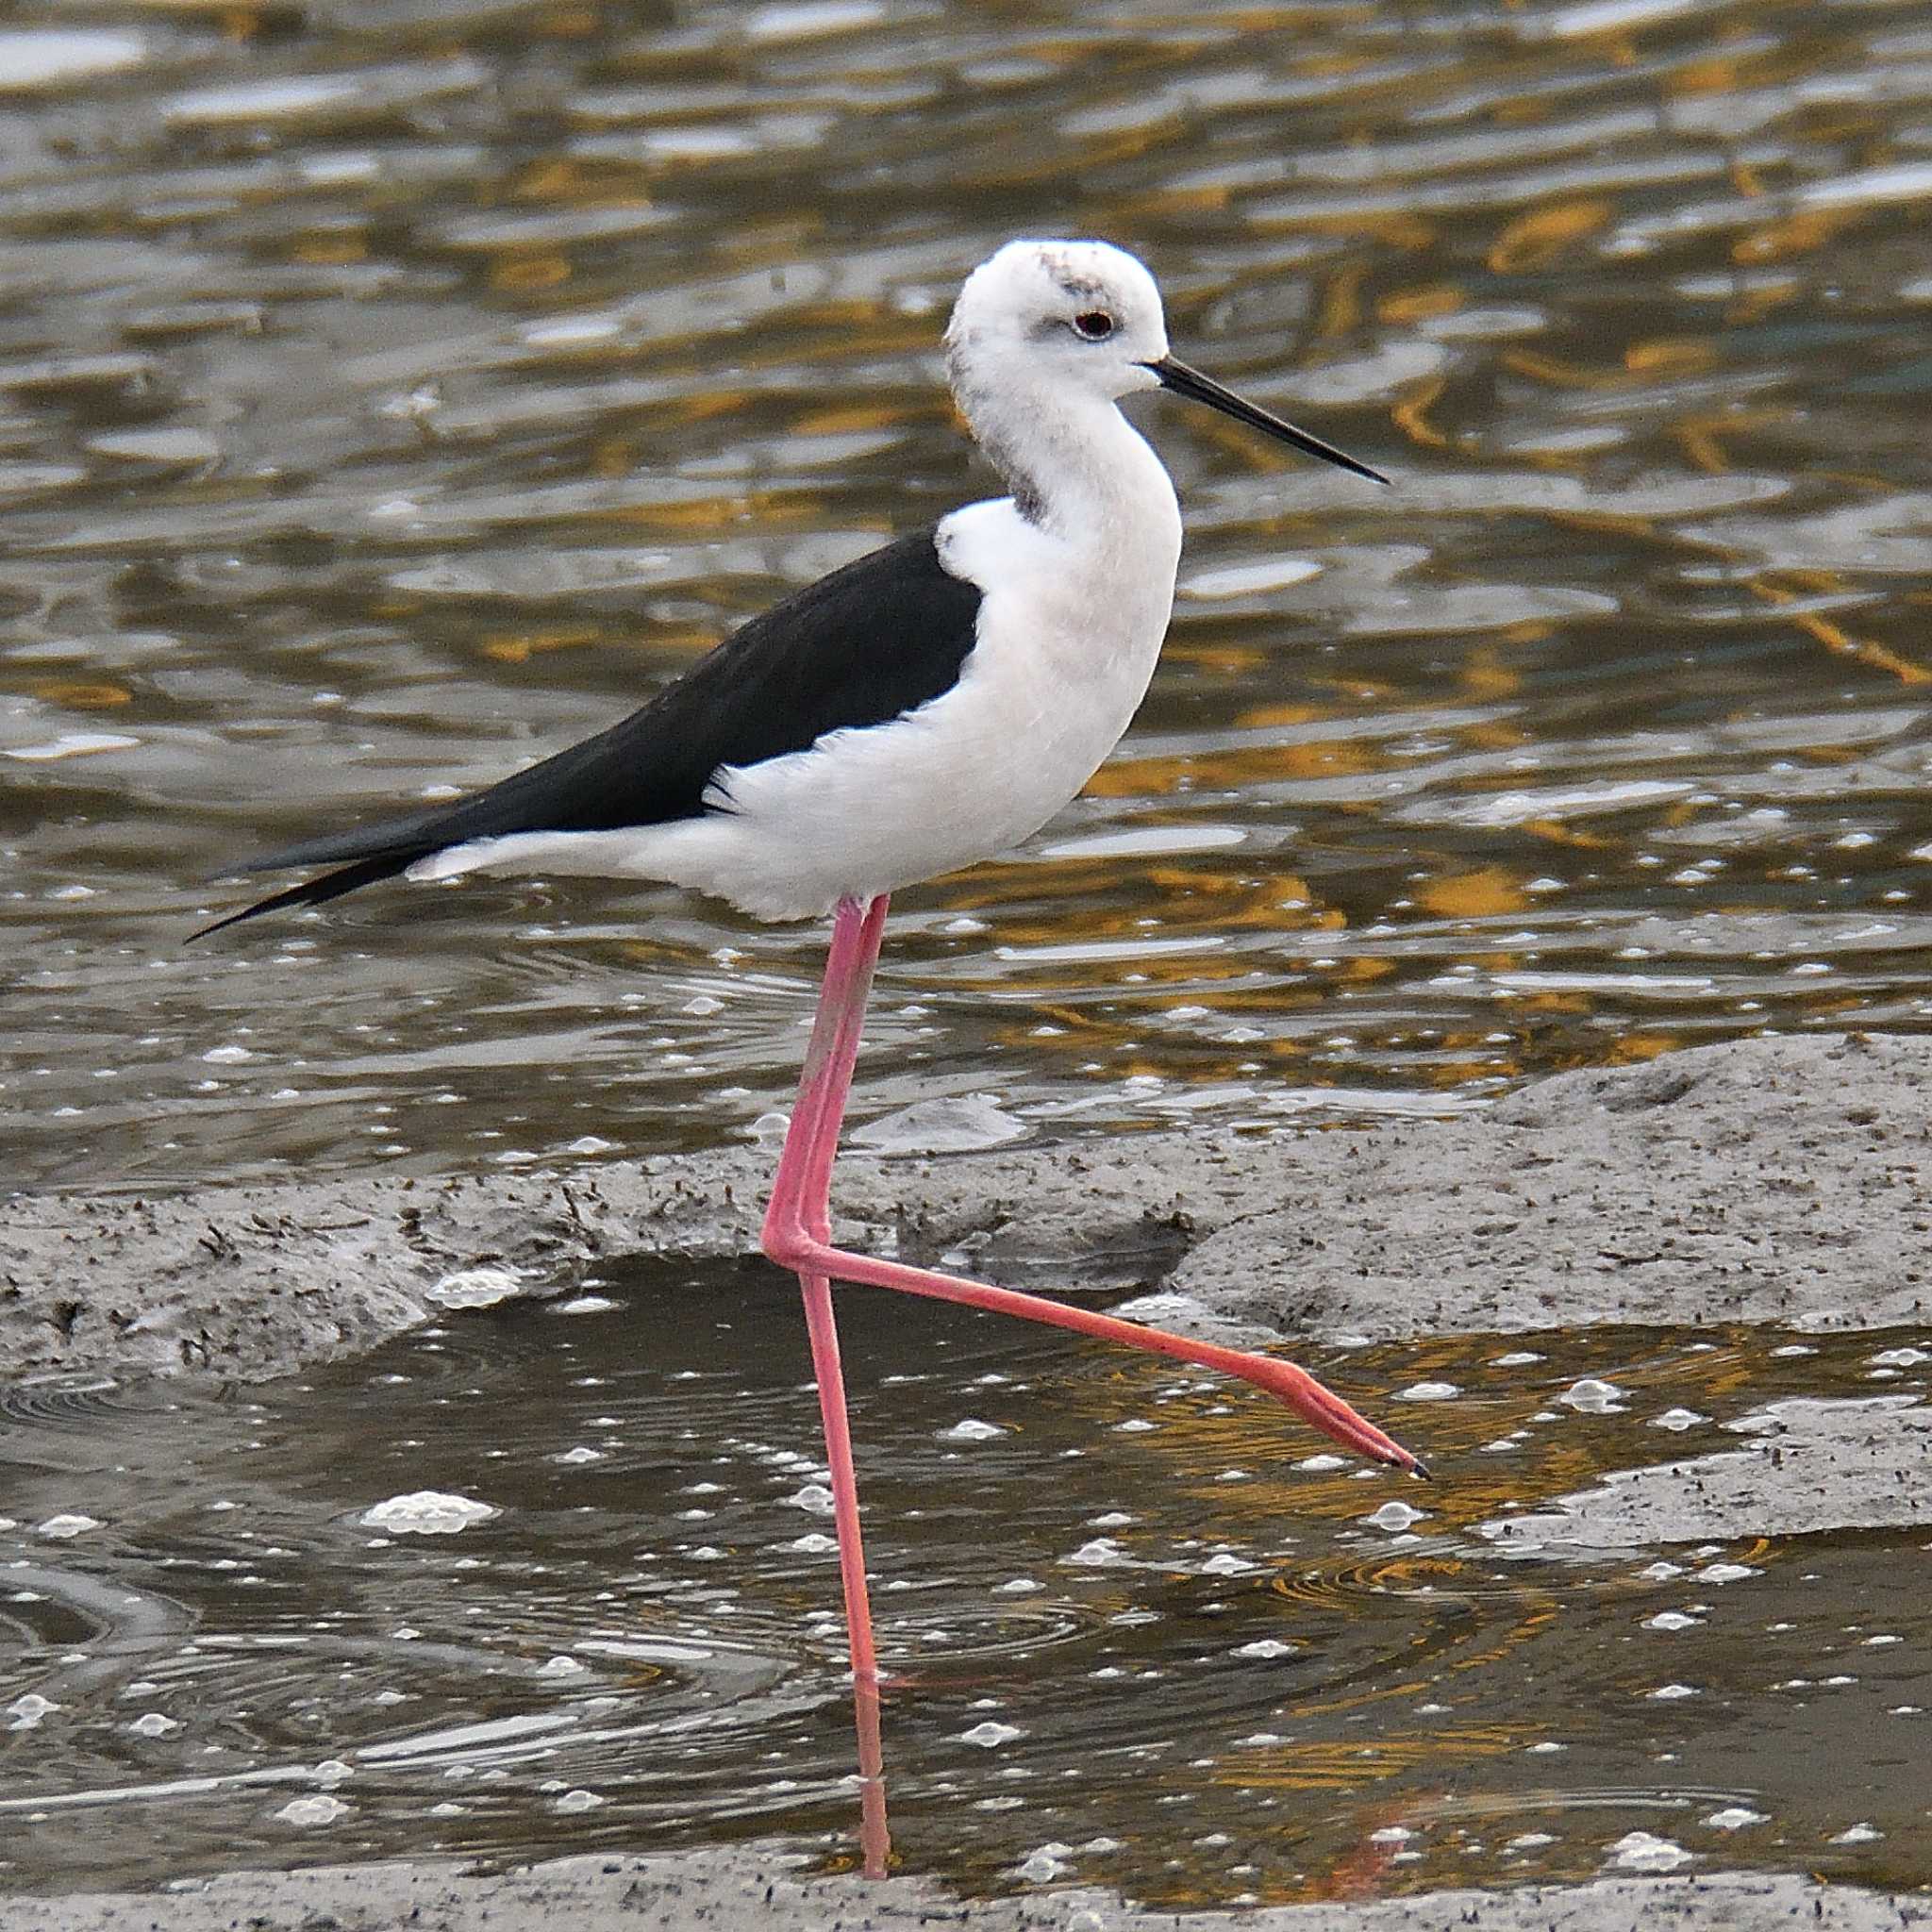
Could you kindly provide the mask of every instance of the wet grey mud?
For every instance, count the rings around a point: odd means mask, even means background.
[[[0,834],[6,971],[0,1557],[0,1926],[726,1922],[772,1893],[777,1923],[1077,1924],[1254,1902],[1284,1926],[1901,1924],[1931,1882],[1925,1273],[1927,566],[1932,9],[1909,0],[1524,0],[1502,7],[1064,0],[1017,10],[886,0],[354,0],[18,1],[0,25]],[[748,1254],[824,935],[753,926],[694,898],[550,880],[413,891],[183,949],[239,854],[491,779],[616,717],[783,591],[985,490],[942,403],[937,332],[962,273],[1025,232],[1105,234],[1156,268],[1180,354],[1391,473],[1386,492],[1137,403],[1181,489],[1188,541],[1170,646],[1138,724],[1084,797],[1030,846],[896,903],[838,1205],[856,1241],[1294,1351],[1431,1456],[1431,1488],[1342,1468],[1244,1391],[859,1290],[842,1293],[891,1690],[886,1720],[902,1875],[867,1893],[849,1884],[849,1741],[815,1425],[792,1291]]]
[[[1562,1075],[1460,1122],[853,1161],[855,1233],[1224,1333],[1296,1336],[1296,1356],[1399,1429],[1440,1471],[1427,1488],[1347,1463],[1249,1391],[972,1314],[848,1290],[848,1357],[887,1671],[889,1773],[903,1866],[974,1892],[1097,1886],[1157,1906],[1534,1885],[1595,1924],[1628,1907],[1602,1874],[1792,1872],[1908,1888],[1925,1844],[1932,1753],[1925,1382],[1932,1343],[1923,1276],[1924,1042],[1742,1041],[1623,1072]],[[15,1654],[0,1685],[16,1733],[0,1816],[39,1824],[16,1867],[58,1889],[142,1885],[161,1841],[175,1877],[291,1861],[317,1840],[338,1857],[527,1858],[748,1840],[754,1862],[625,1866],[626,1887],[711,1900],[790,1845],[843,1862],[853,1804],[842,1639],[809,1372],[791,1284],[754,1256],[757,1158],[723,1154],[639,1174],[208,1191],[173,1201],[23,1202],[4,1239],[8,1279],[89,1284],[78,1307],[17,1292],[13,1330],[59,1336],[14,1394]],[[1751,1924],[1723,1889],[1673,1893],[1694,1924]],[[448,1924],[497,1897],[449,1877]],[[588,1910],[603,1881],[584,1866],[555,1895]],[[258,1898],[312,1911],[316,1879]],[[1772,1889],[1764,1921],[1819,1901]]]

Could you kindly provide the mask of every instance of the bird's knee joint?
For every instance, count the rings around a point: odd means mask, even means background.
[[[778,1266],[795,1272],[805,1269],[815,1259],[819,1252],[819,1245],[803,1226],[796,1224],[775,1225],[768,1222],[762,1231],[760,1246],[765,1257]]]

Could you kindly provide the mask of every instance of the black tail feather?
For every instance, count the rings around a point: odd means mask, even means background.
[[[189,936],[190,942],[257,916],[289,908],[320,906],[368,884],[402,874],[410,864],[435,847],[425,847],[397,854],[391,853],[348,864],[302,884],[284,890],[202,927]]]
[[[271,911],[321,905],[375,880],[395,875],[434,851],[530,832],[595,832],[662,824],[704,816],[716,773],[807,751],[831,732],[887,724],[928,704],[953,687],[975,646],[981,591],[946,571],[929,528],[872,552],[756,617],[629,717],[479,791],[395,819],[285,846],[232,868],[245,873],[328,868],[318,877],[208,924],[196,938]]]

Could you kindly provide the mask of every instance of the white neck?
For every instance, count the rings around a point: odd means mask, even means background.
[[[982,372],[954,365],[954,394],[979,444],[1006,479],[1021,515],[1057,540],[1089,555],[1117,554],[1137,577],[1151,570],[1167,577],[1170,591],[1180,544],[1179,510],[1172,481],[1155,453],[1111,400],[1095,393],[1025,380],[1020,371]]]

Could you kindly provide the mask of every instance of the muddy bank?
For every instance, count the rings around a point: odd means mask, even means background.
[[[1556,1498],[1548,1509],[1478,1525],[1500,1546],[1525,1553],[1556,1546],[1597,1550],[1725,1540],[1742,1528],[1769,1539],[1834,1530],[1913,1527],[1932,1513],[1924,1480],[1932,1467],[1932,1412],[1911,1396],[1880,1396],[1867,1400],[1825,1401],[1800,1398],[1771,1405],[1724,1425],[1749,1441],[1738,1449],[1614,1474],[1591,1490]]]
[[[841,1232],[850,1240],[1053,1286],[1057,1262],[1077,1278],[1143,1278],[1201,1318],[1291,1336],[1497,1330],[1702,1318],[1867,1328],[1924,1317],[1924,1099],[1932,1044],[1915,1040],[1774,1040],[1703,1049],[1637,1069],[1557,1076],[1477,1117],[1268,1138],[1160,1136],[924,1158],[857,1156],[841,1166]],[[475,1270],[547,1295],[635,1254],[752,1254],[770,1161],[747,1149],[698,1161],[412,1184],[391,1180],[208,1191],[162,1199],[19,1197],[0,1225],[0,1365],[11,1372],[163,1370],[259,1377],[368,1344],[478,1292]],[[1087,1890],[967,1904],[912,1878],[872,1889],[840,1877],[800,1876],[797,1855],[773,1847],[647,1859],[587,1857],[496,1876],[412,1862],[284,1874],[240,1873],[164,1894],[0,1903],[0,1932],[292,1931],[625,1925],[957,1926],[1086,1932],[1233,1924],[1224,1916],[1178,1921]],[[1868,1402],[1783,1402],[1740,1420],[1725,1451],[1634,1473],[1492,1525],[1501,1545],[1612,1547],[1923,1522],[1932,1442],[1923,1411],[1879,1396]],[[1429,1932],[1473,1922],[1496,1928],[1886,1928],[1908,1924],[1926,1904],[1790,1877],[1706,1874],[1607,1877],[1591,1885],[1267,1910],[1240,1918],[1254,1932]]]
[[[1474,1117],[1263,1137],[1167,1134],[921,1158],[854,1153],[841,1160],[837,1204],[841,1238],[924,1258],[968,1255],[974,1272],[1051,1286],[1057,1262],[1074,1279],[1140,1274],[1219,1318],[1288,1337],[1497,1331],[1594,1323],[1730,1320],[1879,1327],[1925,1314],[1931,1041],[1857,1037],[1761,1040],[1688,1051],[1639,1068],[1558,1074]],[[192,1191],[166,1197],[32,1195],[10,1200],[0,1231],[0,1371],[199,1370],[255,1378],[365,1346],[438,1310],[438,1283],[477,1266],[513,1271],[525,1292],[556,1293],[614,1257],[752,1255],[771,1160],[741,1147],[696,1158],[412,1183],[381,1177]]]
[[[1438,1932],[1478,1924],[1489,1932],[1632,1932],[1633,1927],[1723,1927],[1724,1932],[1883,1932],[1925,1924],[1926,1901],[1793,1878],[1734,1875],[1606,1879],[1588,1886],[1531,1889],[1507,1894],[1464,1890],[1398,1901],[1265,1908],[1239,1916],[1145,1911],[1099,1891],[1060,1891],[1026,1899],[959,1902],[919,1881],[896,1880],[874,1886],[851,1878],[798,1877],[795,1856],[754,1846],[652,1859],[575,1858],[502,1875],[469,1875],[447,1864],[403,1864],[228,1874],[188,1892],[84,1896],[0,1904],[0,1932],[313,1932],[325,1925],[332,1932],[484,1932],[484,1928],[570,1926],[574,1932],[671,1932],[757,1924],[780,1932],[887,1932],[937,1925],[978,1932],[1213,1932],[1237,1924],[1246,1932]]]

